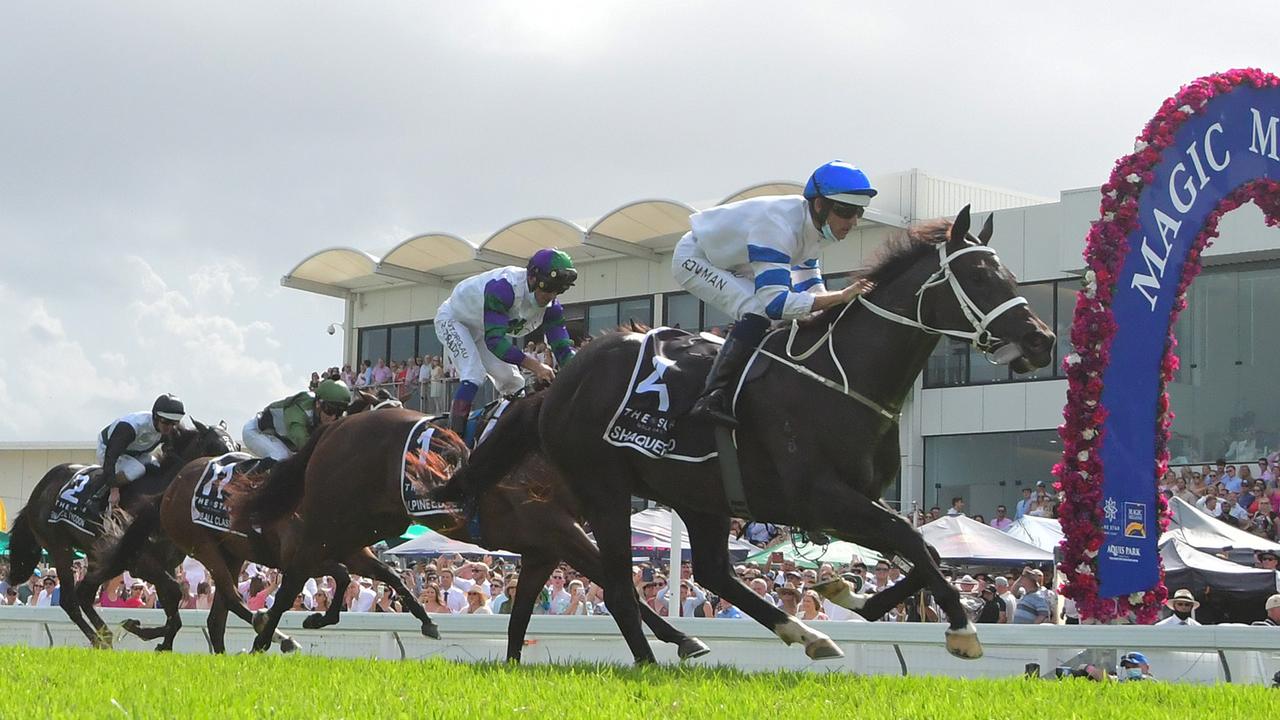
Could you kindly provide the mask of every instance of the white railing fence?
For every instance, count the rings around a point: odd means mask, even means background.
[[[750,620],[679,618],[671,623],[708,643],[712,652],[692,664],[730,666],[749,671],[788,670],[896,675],[940,675],[960,677],[1005,677],[1022,675],[1028,663],[1037,663],[1042,674],[1052,677],[1054,668],[1068,663],[1083,650],[1146,653],[1155,675],[1163,681],[1207,684],[1218,682],[1262,684],[1280,670],[1280,628],[1231,626],[1179,627],[1122,626],[984,625],[978,629],[987,654],[981,660],[967,661],[950,657],[943,647],[944,624],[816,622],[811,625],[832,637],[846,653],[844,659],[810,662],[799,646],[788,646]],[[280,627],[300,643],[303,652],[320,656],[413,659],[441,657],[459,661],[497,660],[506,657],[506,616],[439,616],[441,641],[420,636],[417,621],[407,614],[345,613],[339,625],[314,632],[300,628],[307,613],[289,612]],[[533,617],[523,653],[524,662],[545,663],[589,662],[630,663],[630,654],[610,617]],[[59,608],[0,607],[0,645],[87,646],[84,637]],[[175,649],[180,652],[208,652],[204,610],[181,611],[184,626],[178,635]],[[115,629],[126,618],[138,618],[145,624],[163,623],[162,611],[105,609],[102,616]],[[234,653],[248,647],[253,639],[250,629],[233,617],[228,620],[227,649]],[[650,639],[661,663],[677,662],[675,648]],[[116,648],[141,650],[154,646],[127,635],[117,640]]]

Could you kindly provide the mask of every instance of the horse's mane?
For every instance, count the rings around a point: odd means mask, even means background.
[[[906,271],[924,257],[937,251],[937,246],[948,241],[952,224],[950,220],[940,219],[914,224],[903,234],[897,234],[888,239],[878,253],[875,263],[862,275],[879,286],[883,286]],[[845,306],[840,304],[828,308],[802,321],[802,325],[829,325]]]

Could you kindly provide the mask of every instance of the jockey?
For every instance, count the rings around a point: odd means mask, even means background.
[[[690,218],[692,228],[675,246],[671,268],[676,282],[698,298],[732,316],[737,321],[714,361],[703,392],[689,415],[736,428],[730,389],[773,320],[788,320],[852,300],[873,286],[861,278],[840,292],[825,291],[817,258],[825,246],[845,239],[877,192],[862,170],[838,159],[815,169],[801,196],[757,197],[698,212]]]
[[[156,471],[159,466],[155,455],[163,439],[173,434],[186,415],[182,400],[170,394],[164,394],[156,399],[150,412],[139,412],[126,415],[113,422],[101,431],[98,437],[96,459],[104,471],[90,486],[90,502],[99,505],[112,488],[122,486],[139,479],[149,471]]]
[[[434,321],[436,333],[458,370],[461,383],[454,397],[450,413],[450,428],[463,437],[473,401],[487,374],[501,395],[511,395],[526,385],[520,369],[528,370],[537,380],[549,382],[556,372],[538,359],[526,355],[513,340],[541,326],[558,363],[562,366],[575,354],[564,322],[563,309],[555,298],[575,284],[577,273],[568,254],[553,248],[544,248],[535,253],[524,268],[512,266],[497,268],[461,281],[437,311]]]
[[[341,417],[346,411],[352,399],[351,392],[344,383],[338,380],[326,379],[318,383],[314,392],[306,391],[272,403],[248,421],[242,431],[242,438],[247,449],[257,456],[285,460],[303,447],[315,429]]]

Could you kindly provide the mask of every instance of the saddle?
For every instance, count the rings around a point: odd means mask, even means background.
[[[612,445],[629,448],[648,457],[690,462],[703,462],[718,456],[713,426],[709,423],[684,420],[701,393],[712,363],[724,340],[715,336],[690,333],[684,330],[661,327],[649,331],[643,336],[626,395],[604,431],[604,439]],[[740,390],[762,373],[763,363],[751,362],[734,390],[733,399],[735,404]]]

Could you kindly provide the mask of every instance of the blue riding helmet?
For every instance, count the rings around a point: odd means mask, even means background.
[[[1121,658],[1120,663],[1122,665],[1136,666],[1149,663],[1145,655],[1139,652],[1129,652]]]
[[[844,203],[860,206],[867,206],[878,191],[873,188],[865,173],[847,162],[835,160],[821,166],[815,170],[805,186],[803,194],[806,199],[812,200],[820,196]]]

